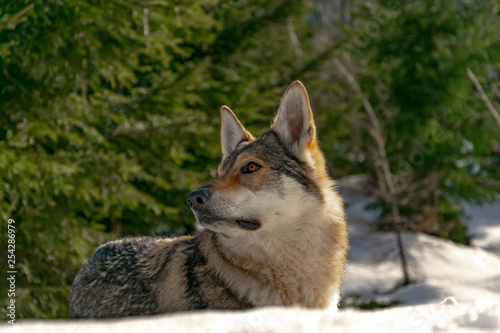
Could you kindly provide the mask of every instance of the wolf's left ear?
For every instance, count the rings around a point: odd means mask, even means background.
[[[315,146],[316,142],[316,129],[306,89],[300,81],[296,81],[289,86],[281,100],[277,115],[271,128],[280,138],[287,148],[299,158],[306,148]]]
[[[221,142],[223,157],[224,158],[231,154],[237,147],[240,142],[245,141],[252,141],[256,139],[251,133],[246,130],[237,118],[233,111],[226,106],[221,107]]]

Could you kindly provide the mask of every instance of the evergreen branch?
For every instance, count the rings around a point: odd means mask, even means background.
[[[483,101],[497,122],[500,127],[500,116],[499,114],[490,101],[476,77],[469,67],[468,69],[467,67],[467,73],[469,77],[474,84],[479,93],[480,96]]]
[[[496,187],[500,188],[500,181],[499,181],[492,179],[474,176],[463,176],[462,179],[464,179],[472,181],[485,185],[489,186]]]
[[[293,17],[289,16],[287,20],[287,28],[289,33],[289,37],[295,52],[297,61],[301,64],[303,57],[303,51],[300,45],[300,43],[297,36],[293,22]]]
[[[15,20],[26,14],[28,11],[34,8],[34,4],[30,4],[30,5],[26,7],[26,8],[22,10],[7,21],[7,22],[0,25],[0,31],[3,29],[4,25],[14,21]]]
[[[498,87],[494,84],[492,84],[492,90],[495,95],[499,100],[500,98],[500,91]]]
[[[318,54],[306,60],[297,68],[292,70],[291,74],[285,77],[284,76],[280,78],[274,82],[270,82],[267,86],[263,84],[262,89],[263,90],[277,86],[287,86],[290,80],[297,79],[301,77],[301,76],[314,70],[321,64],[326,60],[331,59],[332,53],[336,50],[336,46],[331,46],[322,51]]]
[[[218,35],[217,39],[210,47],[206,48],[203,46],[193,46],[193,52],[190,60],[204,58],[208,56],[214,59],[220,60],[226,56],[226,51],[228,48],[235,50],[246,40],[247,40],[253,36],[264,27],[266,23],[275,23],[287,15],[291,15],[294,11],[294,8],[302,1],[294,0],[281,0],[283,1],[273,3],[274,7],[270,10],[265,12],[261,15],[255,15],[244,21],[236,21],[232,24],[228,24]]]

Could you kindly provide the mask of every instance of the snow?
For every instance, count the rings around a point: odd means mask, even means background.
[[[494,205],[490,204],[482,206],[472,206],[465,203],[465,213],[471,217],[466,223],[469,233],[473,239],[472,243],[476,246],[490,251],[500,255],[500,205],[498,204]]]
[[[395,291],[394,287],[403,279],[396,243],[396,235],[392,233],[373,231],[372,222],[376,216],[376,212],[362,209],[369,203],[369,199],[346,189],[361,181],[352,178],[345,183],[342,194],[347,204],[351,250],[349,254],[349,262],[342,288],[342,295],[346,304],[355,304],[359,298],[365,301],[373,300],[381,304],[388,304],[395,302],[399,304],[388,309],[362,312],[348,308],[340,311],[336,324],[350,332],[357,332],[365,329],[371,332],[500,332],[500,204],[481,207],[466,205],[466,211],[470,218],[467,222],[468,231],[472,238],[474,246],[467,246],[419,233],[403,233],[403,241],[411,268],[410,273],[419,283]],[[356,324],[348,324],[352,320]]]
[[[372,231],[371,225],[376,213],[363,210],[369,199],[346,189],[348,184],[344,183],[342,194],[347,203],[351,250],[345,278],[342,286],[343,308],[338,312],[277,307],[256,309],[248,311],[204,311],[157,316],[95,321],[65,320],[21,320],[13,327],[5,323],[0,324],[0,332],[66,332],[70,333],[89,332],[142,332],[147,331],[194,332],[500,332],[500,204],[482,207],[466,206],[466,211],[472,217],[468,223],[468,230],[473,239],[473,246],[468,246],[418,233],[403,233],[403,239],[410,264],[412,276],[417,278],[418,283],[404,288],[395,289],[402,276],[396,244],[396,236],[392,233]],[[364,310],[349,306],[370,301],[393,306],[384,309]]]
[[[437,332],[497,332],[500,326],[498,319],[500,315],[498,305],[486,302],[477,302],[469,304],[435,304],[423,306],[414,306],[400,307],[388,310],[364,311],[349,309],[341,311],[335,315],[324,311],[300,309],[268,308],[237,312],[200,312],[142,318],[130,318],[118,320],[98,321],[83,321],[57,320],[44,321],[38,320],[21,322],[13,327],[0,326],[0,332],[52,333],[56,332],[79,333],[91,332],[95,333],[159,332],[207,332],[211,333],[230,332],[283,332],[290,333],[294,332],[309,333],[338,332]]]

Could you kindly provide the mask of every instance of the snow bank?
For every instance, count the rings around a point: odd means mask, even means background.
[[[483,207],[467,206],[467,211],[471,218],[468,222],[468,229],[475,246],[467,246],[419,233],[403,233],[403,241],[411,268],[411,275],[420,283],[397,290],[393,290],[397,283],[402,280],[402,272],[394,233],[374,232],[371,224],[376,214],[362,209],[369,203],[369,199],[344,188],[342,194],[347,203],[347,208],[351,250],[349,254],[349,262],[342,288],[342,294],[345,300],[355,296],[385,304],[397,302],[397,306],[381,311],[362,312],[345,309],[340,311],[337,324],[352,333],[364,329],[375,332],[500,332],[500,241],[500,205]],[[358,320],[353,326],[346,326],[350,320]]]
[[[468,232],[473,239],[472,240],[473,245],[477,246],[500,255],[500,204],[490,204],[482,206],[473,206],[466,204],[465,209],[466,214],[471,218],[466,221]]]
[[[500,257],[483,249],[457,244],[447,240],[441,239],[418,233],[405,233],[402,238],[406,248],[409,261],[412,266],[411,274],[423,283],[412,287],[420,290],[421,296],[410,300],[402,290],[392,295],[390,300],[396,300],[413,305],[434,303],[442,301],[446,297],[454,296],[459,302],[475,301],[479,291],[488,295],[492,293],[500,297]],[[393,288],[402,278],[401,267],[396,246],[395,234],[373,232],[364,238],[363,248],[351,247],[352,255],[349,262],[341,293],[345,296],[354,295],[369,297],[377,295],[390,294]]]
[[[207,332],[211,333],[232,332],[252,332],[256,333],[287,332],[319,333],[326,332],[409,332],[498,332],[500,328],[500,307],[498,303],[482,300],[469,304],[456,304],[452,302],[414,307],[410,306],[370,312],[350,309],[341,311],[337,314],[319,311],[301,309],[267,308],[237,312],[199,312],[141,318],[130,318],[119,320],[85,321],[67,320],[52,320],[48,321],[34,320],[25,320],[13,327],[0,326],[0,332],[53,333],[57,332],[78,333],[115,333],[158,332]]]

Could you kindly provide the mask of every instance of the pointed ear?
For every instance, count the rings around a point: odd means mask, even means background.
[[[255,139],[253,135],[244,128],[231,109],[224,105],[221,109],[221,142],[223,157],[224,158],[232,153],[237,147],[240,142],[245,141],[254,141]]]
[[[288,87],[282,99],[278,111],[271,129],[277,134],[288,149],[297,156],[301,156],[305,149],[315,146],[316,142],[316,129],[312,113],[309,102],[307,91],[300,81],[296,81]]]

